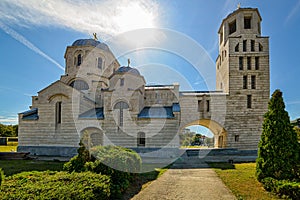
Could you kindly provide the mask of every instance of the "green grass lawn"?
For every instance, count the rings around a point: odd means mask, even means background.
[[[10,176],[14,174],[26,171],[48,171],[46,170],[55,171],[62,171],[64,162],[48,161],[27,160],[0,160],[0,169],[1,167],[4,171],[4,173],[6,176]]]
[[[16,152],[17,150],[17,146],[0,146],[0,152]]]
[[[248,163],[236,164],[232,165],[227,163],[212,163],[209,165],[213,168],[224,183],[233,193],[238,199],[253,200],[261,200],[280,199],[280,198],[265,191],[261,183],[256,180],[255,174],[256,164],[254,163]]]

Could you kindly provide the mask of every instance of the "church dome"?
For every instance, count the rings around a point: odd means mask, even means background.
[[[72,46],[93,46],[99,48],[99,49],[108,50],[108,46],[106,44],[102,43],[99,41],[92,39],[80,39],[76,40],[75,42],[73,42]]]
[[[117,71],[114,72],[117,73],[128,73],[136,75],[140,75],[139,71],[137,69],[129,67],[130,66],[124,66],[120,67]]]

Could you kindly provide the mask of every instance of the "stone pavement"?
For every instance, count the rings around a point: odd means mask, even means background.
[[[132,198],[132,200],[231,200],[236,199],[234,195],[231,192],[224,184],[213,170],[209,168],[207,164],[203,163],[198,168],[176,169],[170,169],[166,172],[159,178],[153,182],[146,188]]]

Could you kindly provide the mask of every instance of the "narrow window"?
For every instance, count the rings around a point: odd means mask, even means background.
[[[255,50],[255,40],[251,40],[251,51],[254,52]]]
[[[98,57],[97,62],[97,67],[100,69],[102,69],[102,58],[100,57]]]
[[[120,78],[120,86],[124,86],[124,78]]]
[[[220,86],[220,88],[223,89],[223,85],[221,81]]]
[[[247,69],[250,70],[251,70],[251,57],[247,57]]]
[[[236,20],[232,21],[234,22],[229,23],[229,34],[231,34],[235,32],[236,32]]]
[[[252,75],[251,78],[251,89],[256,89],[256,76]]]
[[[246,52],[247,50],[247,40],[243,40],[243,51]]]
[[[255,57],[255,70],[259,70],[259,57]]]
[[[221,32],[220,35],[220,44],[222,44],[223,40],[223,32]]]
[[[56,105],[56,124],[61,124],[61,115],[62,117],[61,108],[62,102],[57,102]]]
[[[251,95],[247,95],[247,108],[251,108],[252,104],[252,96]]]
[[[82,62],[82,58],[81,54],[78,54],[77,59],[77,66],[80,66]]]
[[[243,64],[244,62],[243,57],[239,57],[239,70],[243,70]]]
[[[145,135],[145,133],[144,132],[140,132],[138,133],[137,142],[137,146],[140,147],[145,147],[146,140]]]
[[[259,42],[259,50],[260,52],[263,51],[263,47]]]
[[[239,135],[235,135],[235,142],[239,142]]]
[[[201,105],[201,102],[203,101],[199,100],[198,101],[198,112],[201,112],[202,111],[201,107],[202,109]]]
[[[235,47],[235,52],[239,52],[239,42]]]
[[[247,80],[247,76],[243,76],[243,89],[247,89],[247,83],[248,85]]]
[[[123,125],[124,115],[123,117],[124,113],[124,109],[128,109],[129,107],[127,103],[125,102],[119,102],[114,106],[114,110],[115,109],[119,111],[119,127],[122,127]]]
[[[207,112],[210,112],[210,101],[209,100],[205,101],[207,102]]]
[[[257,26],[258,28],[258,33],[261,34],[261,26],[259,21]]]
[[[251,29],[251,17],[244,17],[244,29]]]

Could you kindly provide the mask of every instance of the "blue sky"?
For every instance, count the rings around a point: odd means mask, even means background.
[[[0,0],[0,56],[1,60],[0,89],[0,123],[11,124],[17,123],[17,113],[27,110],[31,103],[31,96],[58,79],[64,72],[63,68],[65,64],[64,57],[66,46],[71,45],[76,39],[85,38],[92,38],[92,33],[96,32],[100,41],[109,41],[121,34],[140,28],[159,28],[173,31],[198,44],[207,54],[210,59],[207,64],[210,72],[215,73],[215,60],[218,54],[218,37],[217,32],[223,18],[236,9],[240,1],[242,7],[251,7],[258,8],[263,19],[262,24],[262,35],[270,36],[271,92],[278,88],[283,91],[286,108],[292,119],[300,117],[299,79],[300,69],[299,65],[300,41],[300,0],[278,1],[244,0],[237,1],[233,0],[194,0],[186,1],[176,0],[156,1],[152,0],[84,1],[68,1]],[[119,58],[121,65],[127,65],[126,60],[130,57],[132,66],[137,66],[149,83],[170,84],[174,82],[180,82],[183,90],[193,89],[198,90],[215,89],[206,85],[214,84],[214,75],[204,78],[195,74],[195,70],[190,62],[183,57],[167,52],[148,50],[141,50],[122,55]],[[185,44],[178,44],[179,47]]]

